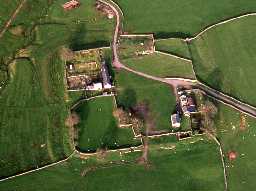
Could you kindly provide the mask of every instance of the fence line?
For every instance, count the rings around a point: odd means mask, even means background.
[[[80,104],[86,101],[87,101],[98,98],[103,97],[109,97],[113,96],[114,98],[114,94],[110,93],[112,94],[100,95],[88,98],[85,98],[80,100],[74,104],[71,108],[71,110],[72,110]]]
[[[195,39],[202,35],[209,30],[220,25],[228,23],[236,20],[239,19],[246,17],[252,16],[256,16],[256,13],[250,13],[242,15],[235,17],[233,17],[231,18],[220,22],[209,26],[200,32],[195,36],[191,38],[187,38],[186,40],[190,41]]]
[[[192,62],[192,60],[178,56],[173,54],[164,52],[158,50],[154,51],[154,52],[168,56],[183,60],[188,62]]]
[[[24,175],[26,175],[40,170],[44,170],[43,169],[51,167],[64,162],[68,160],[74,155],[75,151],[75,150],[65,159],[61,160],[54,163],[52,163],[48,165],[41,167],[31,170],[30,170],[26,172],[25,172],[15,175],[2,179],[0,179],[0,183],[1,182],[11,179]]]

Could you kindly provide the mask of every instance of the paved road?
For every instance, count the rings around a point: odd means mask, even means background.
[[[251,106],[245,103],[239,101],[234,98],[233,98],[203,84],[199,82],[192,82],[192,81],[188,79],[184,79],[170,78],[169,79],[161,78],[149,75],[142,72],[136,71],[123,65],[120,61],[118,55],[118,50],[117,52],[118,46],[118,38],[120,30],[121,22],[121,18],[119,13],[115,6],[114,6],[110,3],[104,1],[100,1],[103,3],[108,5],[114,11],[116,18],[116,25],[112,43],[113,55],[113,66],[116,68],[120,69],[124,69],[128,71],[144,77],[150,79],[162,82],[171,85],[176,89],[176,87],[181,86],[195,86],[202,90],[207,94],[217,100],[236,109],[249,115],[255,118],[256,118],[256,107]]]
[[[256,117],[256,108],[245,103],[238,101],[238,100],[231,97],[220,92],[201,83],[197,83],[197,87],[207,93],[209,96],[214,98],[221,102],[230,106],[251,116],[254,117]]]

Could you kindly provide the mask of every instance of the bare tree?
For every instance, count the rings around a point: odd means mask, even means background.
[[[66,120],[65,124],[69,127],[73,127],[73,126],[78,124],[80,122],[80,118],[76,112],[72,112],[71,115],[70,113]]]
[[[75,54],[74,53],[73,51],[68,48],[64,47],[63,46],[60,50],[60,55],[62,60],[69,61],[73,59],[74,59]]]

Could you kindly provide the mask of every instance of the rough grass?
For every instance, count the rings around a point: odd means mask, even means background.
[[[169,39],[163,39],[156,41],[155,40],[155,44],[156,50],[161,51],[167,53],[168,53],[181,57],[189,59],[191,58],[187,43],[182,39],[176,38],[171,38]]]
[[[256,145],[255,141],[256,137],[256,120],[250,117],[243,115],[245,118],[245,126],[241,129],[241,113],[237,112],[237,111],[222,104],[218,104],[218,115],[215,120],[215,125],[217,128],[217,135],[219,139],[222,144],[224,150],[226,166],[227,166],[229,190],[235,191],[248,190],[253,190],[255,187],[255,181],[254,177],[256,176],[255,167],[256,169],[256,156],[255,149]],[[233,151],[237,152],[237,159],[231,162],[227,159],[227,154],[229,151]]]
[[[193,73],[193,71],[192,64],[188,61],[182,60],[171,56],[165,55],[158,53],[154,53],[154,54],[138,57],[131,58],[123,60],[122,59],[123,64],[135,70],[148,74],[159,77],[180,77],[194,79],[195,77]]]
[[[92,159],[83,160],[73,159],[63,164],[21,177],[6,181],[0,185],[0,189],[9,190],[19,189],[20,191],[60,190],[85,190],[83,189],[96,191],[105,190],[146,190],[150,191],[159,190],[165,190],[172,184],[172,191],[189,190],[204,190],[215,191],[224,189],[223,177],[218,150],[214,144],[206,142],[199,142],[186,146],[181,146],[175,150],[151,150],[150,155],[150,165],[147,169],[144,165],[138,165],[133,162],[138,158],[141,153],[122,154],[120,158],[119,153],[113,153],[105,159],[96,160]],[[90,167],[94,167],[95,170],[89,171],[84,177],[80,174]],[[119,162],[116,164],[109,164],[110,161]],[[128,163],[120,163],[121,158]]]
[[[78,143],[78,147],[80,151],[88,152],[95,151],[100,148],[108,148],[112,149],[122,147],[127,147],[141,144],[139,141],[133,140],[134,135],[131,128],[124,129],[118,128],[116,120],[113,116],[113,109],[114,105],[113,101],[114,97],[102,97],[100,98],[93,99],[87,102],[82,103],[76,110],[76,111],[80,117],[81,122],[77,126],[79,134]]]
[[[256,16],[250,16],[217,27],[210,30],[192,42],[191,47],[195,70],[199,79],[212,87],[232,96],[242,101],[256,106],[256,100],[255,93],[256,85],[254,82],[256,70],[255,64],[256,60],[255,52],[256,46]]]
[[[189,0],[191,1],[183,0],[156,0],[152,1],[148,0],[114,0],[120,6],[124,13],[124,30],[133,33],[137,33],[154,32],[159,37],[184,37],[193,35],[207,26],[225,19],[249,12],[256,12],[256,2],[251,0],[236,1],[232,0]]]
[[[52,89],[52,96],[46,97],[40,83],[40,77],[38,71],[34,65],[27,60],[21,59],[12,64],[12,76],[8,85],[1,94],[0,99],[0,135],[1,133],[0,143],[1,147],[0,152],[0,165],[1,169],[0,174],[1,177],[7,176],[19,172],[28,170],[66,157],[70,152],[69,138],[67,139],[68,130],[65,126],[64,123],[67,112],[66,108],[61,99],[63,91],[62,77],[60,82],[55,78],[49,79]],[[63,70],[52,70],[60,64],[61,69],[63,69],[62,65],[56,60],[48,70],[55,73],[55,77],[62,74]]]
[[[170,117],[171,113],[175,110],[175,103],[176,105],[175,97],[172,91],[171,87],[156,81],[150,80],[125,71],[117,71],[115,77],[118,95],[117,100],[119,105],[124,105],[122,97],[124,92],[129,91],[132,95],[136,104],[144,102],[149,103],[150,111],[153,117],[153,120],[155,124],[155,130],[165,130],[169,131],[171,128]]]
[[[19,4],[20,1],[18,0],[5,0],[0,7],[0,32],[3,28],[3,27],[7,21],[8,21],[12,14],[15,10]]]

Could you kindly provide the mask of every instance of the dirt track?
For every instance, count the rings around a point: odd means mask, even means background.
[[[9,19],[4,26],[4,27],[0,33],[0,40],[4,34],[13,21],[16,17],[20,10],[26,2],[28,0],[23,0],[18,6]]]

